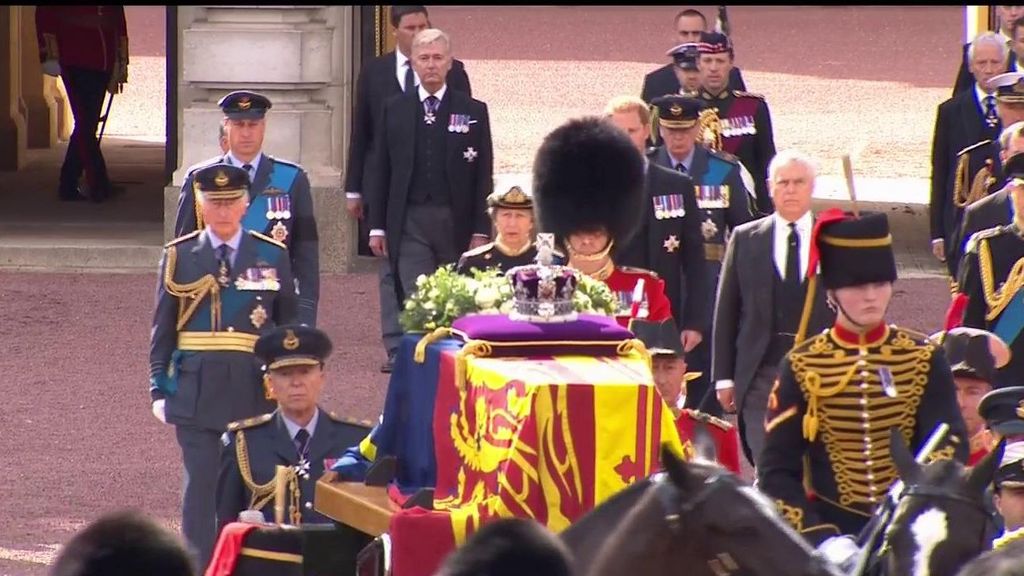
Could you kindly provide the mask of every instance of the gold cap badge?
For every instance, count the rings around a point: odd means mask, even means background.
[[[683,110],[681,106],[678,104],[673,104],[673,105],[669,110],[670,114],[673,116],[680,116],[683,114]]]
[[[291,329],[286,330],[286,335],[282,343],[285,350],[292,351],[298,348],[300,343],[299,339]]]
[[[247,110],[250,108],[251,104],[250,100],[248,96],[244,96],[239,99],[238,104],[238,108],[242,110]]]
[[[226,186],[229,182],[229,178],[223,170],[219,170],[214,178],[214,182],[218,187],[222,187]]]

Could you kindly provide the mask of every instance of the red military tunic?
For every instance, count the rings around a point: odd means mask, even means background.
[[[47,6],[39,5],[35,14],[38,43],[41,61],[56,59],[62,67],[75,67],[98,71],[114,71],[116,63],[127,65],[127,29],[123,6]]]
[[[998,441],[989,430],[983,429],[974,435],[970,440],[970,452],[967,464],[970,468],[974,466],[991,451],[991,447]]]
[[[737,430],[731,423],[705,413],[690,409],[682,409],[676,419],[676,426],[682,442],[687,451],[691,449],[697,426],[703,424],[710,433],[715,446],[717,462],[730,471],[737,475],[741,474],[739,455],[739,439]]]
[[[619,300],[619,308],[615,316],[618,322],[623,326],[628,328],[633,304],[633,292],[639,280],[644,279],[643,299],[640,304],[638,317],[654,322],[660,322],[672,317],[670,302],[664,292],[664,282],[653,272],[639,268],[615,266],[603,280]],[[646,309],[646,317],[642,316]]]

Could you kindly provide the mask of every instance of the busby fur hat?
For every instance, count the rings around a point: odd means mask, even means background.
[[[605,119],[593,116],[570,120],[546,136],[535,157],[533,191],[536,214],[542,231],[554,233],[563,242],[571,233],[605,228],[616,246],[620,247],[628,243],[642,223],[644,207],[644,159],[625,133]]]
[[[847,213],[840,218],[832,219],[819,217],[814,235],[817,249],[820,255],[821,274],[825,288],[834,289],[877,282],[893,282],[898,278],[888,221],[885,213],[862,213],[859,218]]]

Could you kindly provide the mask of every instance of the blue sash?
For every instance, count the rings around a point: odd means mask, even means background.
[[[244,228],[266,234],[271,222],[266,216],[268,205],[264,199],[268,197],[265,190],[256,196],[250,204],[242,223]],[[298,173],[298,168],[294,166],[277,162],[268,159],[264,160],[273,162],[268,189],[274,188],[281,191],[286,195],[290,195],[291,188]]]
[[[707,186],[723,185],[725,179],[734,164],[713,157],[709,157],[708,169],[701,184]]]
[[[1009,345],[1011,346],[1024,327],[1024,292],[1018,292],[1004,309],[995,325],[993,332]]]

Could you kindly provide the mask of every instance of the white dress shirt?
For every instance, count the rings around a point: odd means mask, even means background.
[[[776,212],[771,215],[773,222],[773,260],[780,278],[785,279],[785,275],[788,252],[788,245],[790,230],[789,223]],[[796,229],[799,240],[800,272],[801,278],[806,277],[810,251],[810,239],[814,221],[812,213],[808,211],[796,221]],[[724,379],[716,382],[715,386],[716,390],[725,390],[734,388],[735,384],[732,379]]]
[[[788,222],[776,212],[772,214],[774,231],[773,250],[773,258],[780,278],[786,281],[785,274],[786,270],[790,229]],[[796,221],[796,229],[799,240],[800,273],[802,278],[806,276],[810,250],[810,238],[813,225],[813,215],[808,211]]]

